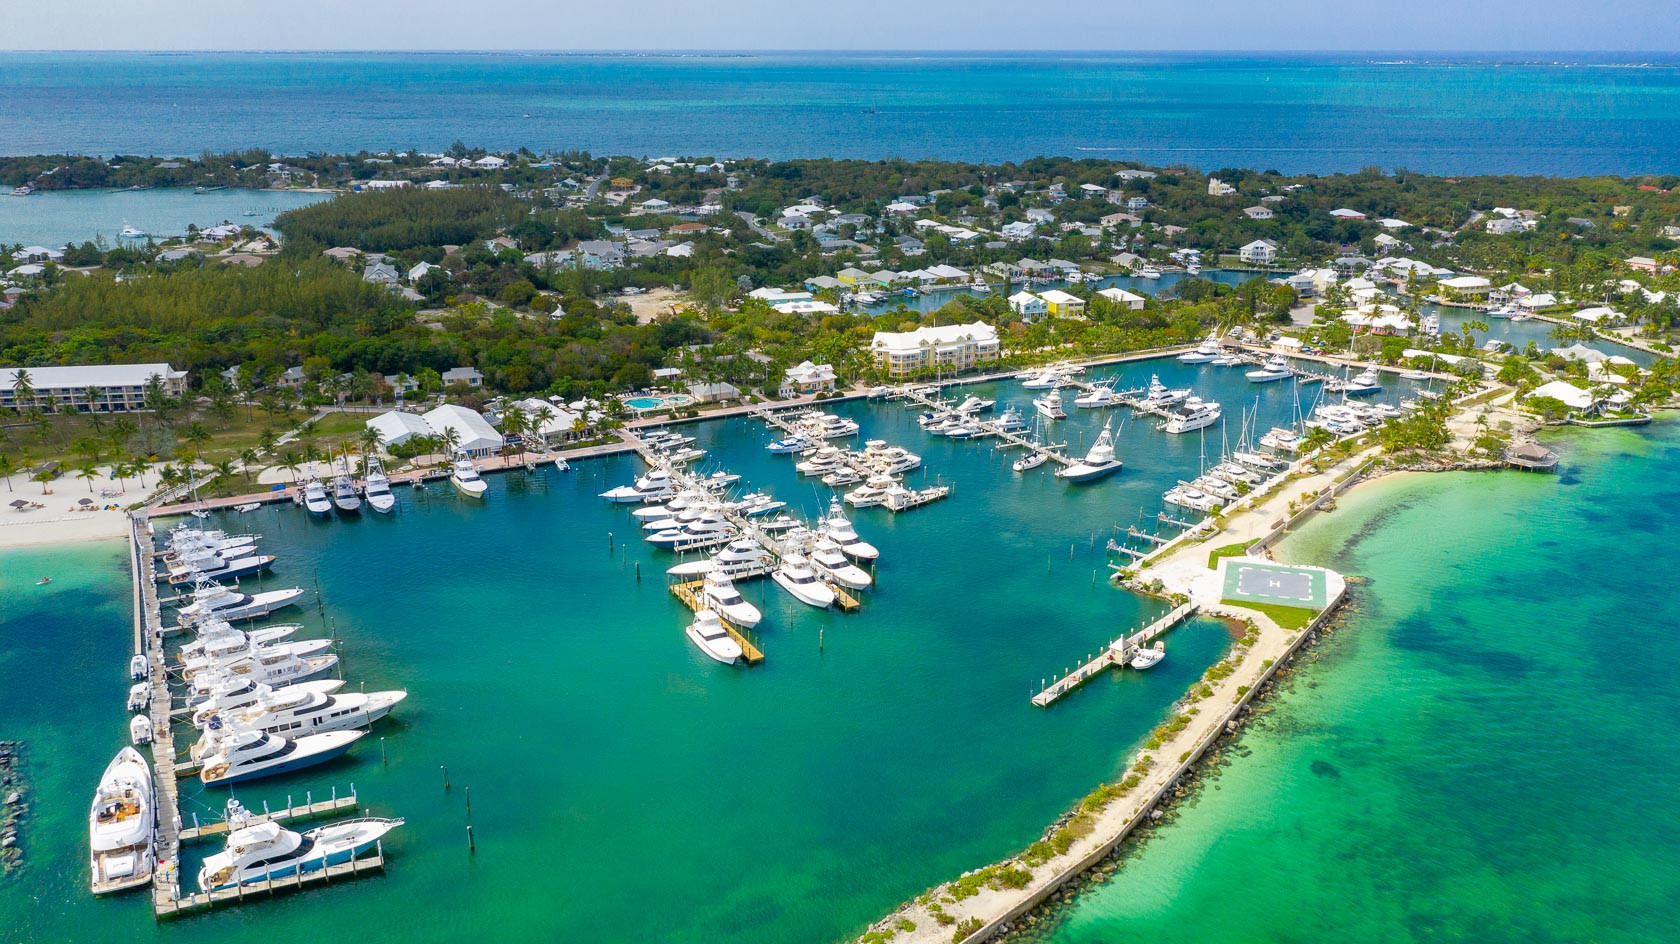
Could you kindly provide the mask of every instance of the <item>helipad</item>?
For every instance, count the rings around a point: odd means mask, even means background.
[[[1318,568],[1296,567],[1244,559],[1228,558],[1222,562],[1225,569],[1223,591],[1223,599],[1322,610],[1328,603],[1326,573]]]

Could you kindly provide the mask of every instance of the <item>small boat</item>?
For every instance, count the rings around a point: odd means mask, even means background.
[[[991,411],[995,406],[996,400],[970,395],[956,408],[959,413],[970,414]]]
[[[51,577],[43,577],[36,581],[36,586],[43,586],[51,583],[52,579]]]
[[[144,679],[148,674],[148,659],[142,654],[137,654],[132,656],[129,666],[129,671],[131,679]]]
[[[565,472],[571,471],[572,467],[568,461],[562,457],[556,457],[554,461],[554,466],[558,471]]]
[[[1145,408],[1162,409],[1184,401],[1190,397],[1191,392],[1190,388],[1169,389],[1162,383],[1157,375],[1152,375],[1145,396],[1140,405]]]
[[[775,441],[765,446],[766,450],[774,454],[787,454],[803,452],[811,447],[812,441],[803,436],[796,435]]]
[[[148,884],[155,866],[154,833],[155,808],[151,773],[140,753],[128,746],[118,752],[101,777],[89,814],[92,890],[94,894],[104,894]]]
[[[201,507],[190,510],[189,514],[201,520],[207,519],[211,516],[209,511]]]
[[[211,892],[312,873],[348,862],[377,848],[381,838],[391,830],[403,825],[404,820],[368,817],[335,822],[299,834],[271,821],[248,826],[249,816],[241,811],[236,814],[230,800],[228,844],[223,851],[207,857],[197,876],[201,891]]]
[[[827,608],[835,602],[836,597],[833,590],[821,582],[804,557],[798,554],[790,554],[783,558],[782,564],[772,573],[772,579],[786,591],[800,601],[817,608]]]
[[[1099,383],[1090,390],[1075,398],[1074,403],[1077,408],[1085,409],[1111,407],[1119,403],[1119,398],[1111,387]]]
[[[452,466],[450,483],[464,497],[483,499],[487,493],[487,483],[484,482],[471,458],[463,454],[457,457]]]
[[[1292,376],[1294,372],[1285,358],[1280,355],[1274,355],[1266,360],[1260,367],[1245,373],[1246,378],[1252,382],[1267,382],[1279,380]]]
[[[1401,374],[1401,378],[1412,381],[1426,381],[1430,378],[1430,374],[1421,370],[1408,370]]]
[[[1343,391],[1348,396],[1358,396],[1374,394],[1382,389],[1378,372],[1373,368],[1367,368],[1344,384]]]
[[[1146,265],[1136,272],[1138,277],[1148,280],[1157,280],[1161,278],[1163,272],[1158,268],[1151,265]]]
[[[1215,331],[1194,350],[1186,352],[1178,356],[1177,360],[1183,363],[1192,364],[1212,362],[1222,356],[1224,352]]]
[[[125,224],[122,228],[119,235],[123,239],[142,239],[148,236],[147,232],[134,226]]]
[[[722,624],[717,613],[709,609],[701,609],[687,629],[687,635],[709,658],[724,664],[736,664],[742,660],[743,650]]]
[[[11,190],[11,195],[19,197],[27,196],[33,193],[33,188],[28,185],[21,185]]]
[[[153,739],[153,728],[151,720],[145,714],[137,714],[132,717],[129,727],[131,739],[131,743],[137,746],[151,743]]]
[[[1035,451],[1016,460],[1011,464],[1014,472],[1021,473],[1043,465],[1048,459],[1048,454]]]
[[[1132,668],[1140,670],[1145,670],[1154,666],[1164,659],[1164,643],[1156,642],[1154,646],[1149,648],[1140,647],[1136,650],[1127,664]]]
[[[127,707],[128,711],[142,711],[149,705],[151,693],[149,685],[145,682],[138,682],[129,689]]]
[[[234,506],[234,510],[240,513],[247,513],[258,510],[262,504],[258,502],[251,502]]]
[[[243,731],[229,737],[222,748],[206,756],[198,778],[207,786],[221,786],[294,771],[329,761],[342,755],[367,732],[362,730],[343,730],[316,734],[309,734],[293,739],[260,731]]]
[[[1067,378],[1060,372],[1053,369],[1045,369],[1023,381],[1022,386],[1026,389],[1055,389],[1067,384]]]
[[[1019,410],[1009,407],[989,424],[998,431],[1006,433],[1021,432],[1029,427]]]
[[[333,506],[324,484],[320,482],[318,478],[312,477],[305,482],[303,494],[305,508],[311,514],[324,517],[330,514]]]
[[[1088,482],[1105,476],[1119,470],[1123,464],[1116,457],[1110,425],[1106,424],[1082,461],[1055,471],[1055,476],[1074,482]]]

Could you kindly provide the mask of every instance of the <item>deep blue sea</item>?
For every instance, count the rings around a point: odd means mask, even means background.
[[[283,153],[399,148],[443,149],[456,140],[491,148],[573,149],[648,156],[927,158],[999,161],[1058,155],[1304,172],[1348,171],[1371,165],[1441,173],[1622,174],[1680,171],[1680,59],[1634,64],[1583,54],[1546,54],[1535,61],[1410,53],[1377,55],[862,53],[632,54],[0,53],[0,152],[11,154],[78,152],[177,155],[259,146]]]

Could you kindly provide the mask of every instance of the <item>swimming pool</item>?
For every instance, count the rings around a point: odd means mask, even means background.
[[[656,410],[690,405],[696,402],[695,398],[686,394],[672,394],[663,396],[646,396],[630,398],[624,401],[626,406],[638,412],[648,412]]]

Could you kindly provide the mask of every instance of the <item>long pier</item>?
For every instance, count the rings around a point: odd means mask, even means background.
[[[318,870],[277,879],[270,879],[218,891],[165,898],[160,895],[155,900],[155,915],[161,918],[210,907],[222,902],[242,902],[248,897],[262,893],[275,894],[299,889],[307,885],[330,883],[335,878],[343,880],[383,869],[385,863],[380,840],[373,855],[357,858]]]
[[[169,688],[160,605],[154,578],[153,530],[147,516],[133,518],[131,529],[134,563],[136,615],[136,652],[146,657],[147,671],[146,682],[150,689],[149,714],[153,729],[152,752],[154,784],[156,869],[153,874],[154,904],[173,894],[163,864],[178,861],[181,825],[176,766],[177,755],[171,721],[172,696]]]
[[[993,421],[977,421],[982,433],[968,439],[997,438],[1010,445],[1039,454],[1065,467],[1075,465],[1076,461],[1059,451],[1057,447],[1041,443],[1017,432],[1003,430]],[[911,401],[934,412],[955,413],[949,404],[931,398],[921,393],[913,387],[908,386],[895,389],[894,397]]]
[[[1045,708],[1108,668],[1123,666],[1136,651],[1194,614],[1198,610],[1195,603],[1185,603],[1134,633],[1121,636],[1109,644],[1099,653],[1043,687],[1031,700],[1034,706]]]

